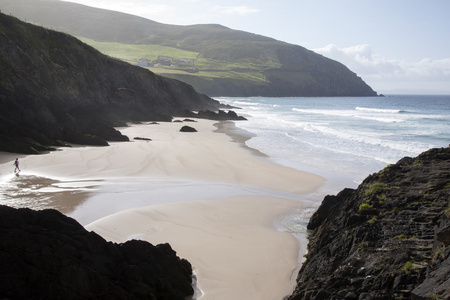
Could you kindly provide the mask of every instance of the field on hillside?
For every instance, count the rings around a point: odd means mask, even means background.
[[[265,75],[261,72],[265,69],[280,67],[278,63],[267,63],[263,66],[252,63],[244,63],[228,62],[205,58],[200,53],[178,49],[176,48],[157,45],[127,44],[107,42],[100,42],[82,37],[76,37],[85,43],[95,48],[104,54],[124,61],[150,69],[153,72],[159,74],[188,74],[193,76],[217,78],[228,78],[255,81],[261,83],[265,81]]]

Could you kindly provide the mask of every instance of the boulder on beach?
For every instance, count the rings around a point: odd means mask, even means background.
[[[194,128],[189,126],[183,126],[180,130],[180,132],[196,132],[198,131]]]

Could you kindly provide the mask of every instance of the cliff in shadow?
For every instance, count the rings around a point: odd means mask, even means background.
[[[55,210],[34,211],[29,209],[16,209],[5,206],[0,206],[0,295],[0,299],[158,299],[162,300],[185,299],[193,294],[192,279],[192,269],[189,262],[176,256],[176,252],[168,244],[152,245],[144,241],[132,240],[122,244],[108,242],[95,233],[86,231],[79,223]]]
[[[450,147],[438,149],[432,149],[414,158],[405,158],[368,177],[356,190],[346,189],[335,196],[327,196],[310,220],[308,227],[310,231],[307,258],[298,274],[296,290],[285,300],[332,299],[450,299]]]
[[[146,67],[159,74],[181,80],[193,86],[197,91],[212,96],[268,96],[273,97],[296,96],[376,96],[376,92],[354,73],[341,63],[327,58],[301,46],[291,44],[260,35],[232,29],[216,24],[205,24],[184,26],[163,24],[140,17],[108,10],[99,9],[59,0],[0,0],[1,10],[33,23],[68,33],[75,36],[90,39],[89,43],[110,55],[136,63],[140,60]],[[135,50],[135,57],[130,57],[131,49]],[[144,45],[149,46],[144,52],[142,49]]]
[[[161,77],[147,70],[106,56],[70,35],[25,23],[15,18],[0,13],[0,151],[28,153],[36,153],[54,146],[69,143],[95,145],[108,145],[107,141],[124,141],[129,139],[115,130],[112,126],[124,125],[126,121],[170,121],[172,116],[182,111],[216,110],[220,107],[218,102],[204,95],[198,93],[190,86],[177,80]]]

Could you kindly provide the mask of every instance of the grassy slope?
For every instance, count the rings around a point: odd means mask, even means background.
[[[133,64],[138,64],[140,59],[144,58],[153,63],[147,68],[156,73],[161,74],[180,74],[184,75],[188,73],[191,76],[221,78],[230,78],[260,82],[265,82],[265,77],[262,71],[266,68],[276,68],[280,65],[276,63],[267,63],[263,66],[256,61],[239,63],[232,61],[229,62],[205,57],[199,52],[184,50],[168,46],[145,44],[129,44],[113,42],[101,42],[83,37],[77,37],[83,42],[97,49],[106,55],[126,61]],[[179,59],[190,61],[182,65],[166,65],[158,61],[158,57],[166,57],[174,60]],[[194,67],[196,72],[191,71]]]

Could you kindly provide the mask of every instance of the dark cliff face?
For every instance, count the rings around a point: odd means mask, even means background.
[[[168,120],[179,111],[208,109],[215,110],[220,106],[218,102],[196,92],[191,86],[176,80],[158,76],[147,70],[105,56],[71,36],[22,22],[13,17],[0,14],[0,140],[0,151],[34,153],[48,146],[61,144],[57,141],[82,144],[107,145],[107,140],[120,141],[128,139],[110,126],[122,125],[127,121],[154,120]]]
[[[132,240],[122,244],[107,242],[95,233],[87,231],[74,220],[54,210],[35,211],[28,209],[15,209],[0,205],[0,298],[5,299],[158,299],[169,300],[178,299],[182,300],[194,293],[191,283],[192,269],[189,262],[176,256],[176,252],[167,243],[155,246],[143,241]]]
[[[415,158],[405,158],[375,174],[368,177],[356,190],[346,189],[335,196],[327,196],[310,221],[308,227],[310,232],[307,258],[298,275],[296,288],[292,296],[285,298],[291,300],[306,299],[450,299],[450,147],[439,149],[432,149]]]

